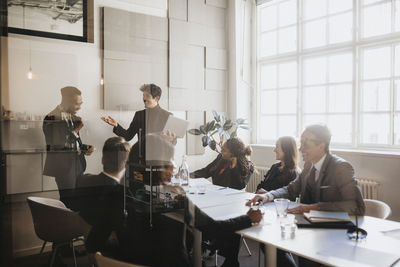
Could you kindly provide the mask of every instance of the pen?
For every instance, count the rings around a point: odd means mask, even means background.
[[[226,188],[228,187],[223,187],[221,188],[217,189],[219,190],[228,189]]]

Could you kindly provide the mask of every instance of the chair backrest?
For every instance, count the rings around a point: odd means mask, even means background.
[[[35,231],[38,237],[45,241],[58,243],[59,242],[65,242],[81,236],[85,234],[87,230],[87,225],[79,215],[79,214],[67,208],[61,201],[53,199],[37,197],[28,197],[27,199],[31,212]]]
[[[123,262],[110,258],[103,256],[98,251],[95,255],[95,259],[98,267],[144,267],[143,265],[139,265]]]
[[[380,218],[385,219],[391,214],[391,208],[385,202],[377,200],[369,199],[364,199],[365,204],[366,208],[365,215],[370,216],[376,217]]]

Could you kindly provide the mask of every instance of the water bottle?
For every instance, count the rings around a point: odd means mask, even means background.
[[[180,167],[179,168],[179,174],[180,184],[183,185],[189,185],[189,169],[188,165],[186,161],[186,156],[185,154],[182,158],[182,163]]]

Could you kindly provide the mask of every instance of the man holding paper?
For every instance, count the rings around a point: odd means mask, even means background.
[[[291,213],[300,214],[312,210],[335,211],[344,211],[350,214],[363,215],[365,211],[365,206],[361,192],[355,180],[353,167],[343,159],[329,153],[329,146],[331,138],[331,134],[328,128],[322,125],[311,125],[306,128],[301,136],[301,145],[299,149],[305,162],[304,168],[299,177],[286,186],[254,197],[247,205],[261,201],[265,202],[272,201],[276,198],[287,198],[294,200],[299,197],[302,204],[287,211]]]

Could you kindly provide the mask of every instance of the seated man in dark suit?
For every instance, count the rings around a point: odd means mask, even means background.
[[[328,128],[322,125],[311,125],[306,128],[301,136],[301,145],[299,149],[305,162],[303,170],[299,176],[287,186],[256,196],[246,204],[271,201],[276,198],[287,198],[294,201],[296,197],[300,197],[301,205],[287,211],[291,213],[300,214],[312,210],[335,211],[344,211],[350,214],[363,215],[365,211],[365,206],[360,189],[356,182],[353,167],[345,160],[330,153],[329,148],[331,138],[331,134]],[[320,265],[301,258],[299,258],[300,265],[315,266]],[[278,264],[283,267],[283,263],[279,263],[279,253],[278,255]]]
[[[271,201],[275,198],[288,198],[292,200],[299,196],[302,204],[290,210],[288,212],[300,214],[312,210],[337,211],[345,211],[351,214],[359,215],[363,215],[365,211],[365,206],[360,189],[356,182],[354,174],[354,170],[350,163],[341,158],[334,155],[329,152],[329,147],[331,136],[329,129],[325,126],[321,125],[311,125],[306,128],[301,136],[301,145],[299,150],[302,154],[305,163],[304,168],[299,177],[286,186],[254,197],[248,204],[260,201],[266,202]]]
[[[130,147],[128,143],[121,137],[113,137],[106,140],[103,147],[102,156],[103,172],[97,175],[84,175],[78,178],[77,183],[76,195],[77,201],[77,209],[82,217],[92,226],[92,228],[87,238],[86,245],[88,253],[92,253],[104,250],[107,241],[112,231],[116,232],[120,246],[123,247],[123,243],[126,239],[124,223],[124,196],[123,187],[120,182],[125,173],[125,165],[129,155]]]

